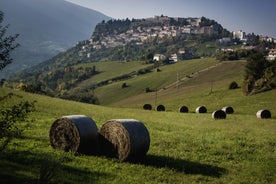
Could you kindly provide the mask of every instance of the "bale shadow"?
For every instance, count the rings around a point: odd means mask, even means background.
[[[56,158],[52,155],[40,153],[33,153],[30,151],[7,151],[0,154],[0,183],[27,183],[31,184],[50,183],[78,183],[80,179],[86,178],[88,181],[93,183],[95,181],[100,177],[106,178],[113,177],[112,175],[102,172],[95,171],[91,171],[87,168],[78,168],[66,165],[65,162],[70,162],[74,158],[64,158],[63,157],[61,161],[60,158]],[[27,173],[32,173],[32,176]]]
[[[203,164],[186,160],[178,159],[166,156],[148,155],[144,158],[144,159],[139,162],[135,162],[138,164],[142,164],[142,165],[154,167],[159,168],[167,168],[175,170],[178,172],[182,172],[186,174],[201,175],[213,177],[217,177],[218,178],[227,173],[227,169],[219,167],[210,165],[208,164]]]

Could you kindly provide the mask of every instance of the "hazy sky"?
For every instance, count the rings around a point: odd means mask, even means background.
[[[138,18],[145,18],[152,17],[155,15],[161,15],[173,17],[199,17],[204,16],[211,19],[214,19],[224,27],[230,31],[242,30],[248,33],[253,32],[257,34],[270,36],[276,38],[276,0],[66,0],[81,5],[100,12],[115,19]]]

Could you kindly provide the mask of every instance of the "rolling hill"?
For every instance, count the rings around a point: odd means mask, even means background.
[[[139,61],[125,62],[107,62],[81,63],[73,66],[76,68],[91,68],[95,67],[98,72],[97,74],[76,83],[66,90],[65,87],[64,76],[56,89],[60,90],[58,97],[64,97],[75,94],[81,94],[85,95],[84,102],[88,102],[86,98],[96,97],[100,105],[117,107],[140,108],[146,103],[150,103],[155,107],[159,104],[165,105],[168,111],[178,111],[178,108],[183,105],[191,106],[192,111],[201,104],[208,104],[212,111],[216,109],[218,105],[225,106],[230,105],[235,107],[238,102],[246,101],[250,102],[251,97],[245,96],[241,88],[244,80],[244,69],[246,62],[244,60],[220,62],[213,58],[203,58],[183,61],[168,65],[160,66],[159,69],[153,69],[148,72],[139,74],[139,71],[145,71],[145,68],[151,67],[151,64],[145,64]],[[23,77],[30,82],[37,80],[42,84],[41,88],[46,89],[43,85],[44,80],[47,79],[54,74],[46,71],[35,78],[31,75],[30,77]],[[229,90],[229,84],[234,81],[238,83],[239,88],[234,90]],[[270,103],[270,98],[275,99],[276,97],[275,90],[272,90],[271,95],[266,97],[266,101]],[[249,108],[250,104],[244,104],[244,108]],[[39,77],[44,75],[48,77],[40,79]],[[152,92],[146,92],[147,87]],[[125,88],[122,87],[123,84],[127,84]],[[243,105],[239,111],[242,111]]]
[[[15,83],[9,81],[0,87],[0,108],[8,111],[22,101],[35,102],[35,111],[30,113],[26,121],[15,122],[22,134],[11,139],[4,137],[0,138],[0,148],[5,144],[6,140],[10,141],[6,148],[1,150],[0,159],[0,183],[121,183],[220,183],[224,184],[233,183],[275,183],[276,163],[275,155],[276,125],[276,90],[267,91],[251,96],[244,95],[241,88],[244,77],[246,60],[228,61],[220,61],[210,57],[203,57],[199,59],[188,59],[179,61],[172,64],[161,64],[157,62],[137,61],[109,61],[105,57],[100,63],[79,55],[79,51],[83,49],[84,44],[80,44],[14,77]],[[49,131],[53,122],[58,118],[67,115],[85,115],[94,120],[98,128],[111,119],[136,119],[144,123],[150,133],[150,147],[145,158],[136,162],[119,162],[117,158],[98,155],[75,154],[52,149],[49,140]],[[211,113],[226,106],[234,107],[234,114],[227,114],[227,118],[223,120],[213,119]],[[256,112],[261,109],[271,110],[272,119],[256,119]],[[143,110],[143,105],[147,103],[155,107],[160,104],[164,105],[166,110],[160,113],[155,110]],[[195,108],[202,105],[206,106],[208,112],[203,114],[195,113]],[[186,106],[190,109],[188,113],[179,113],[180,106]],[[240,88],[229,90],[229,86],[234,80]],[[92,98],[97,99],[100,105],[87,104]],[[210,46],[210,42],[202,42],[203,49]],[[106,49],[96,51],[100,56]],[[122,48],[107,51],[118,51]],[[2,97],[11,94],[10,98]],[[86,103],[81,103],[72,100],[78,100]]]
[[[157,16],[153,18],[125,20],[111,20],[98,23],[90,39],[82,41],[65,52],[61,53],[50,59],[31,68],[18,73],[10,79],[13,81],[20,81],[27,84],[22,87],[28,91],[44,93],[53,96],[85,102],[108,104],[103,102],[110,99],[103,95],[100,100],[96,98],[94,92],[100,88],[114,82],[132,78],[150,73],[157,69],[159,65],[165,65],[172,61],[169,58],[171,54],[181,52],[180,60],[185,61],[189,59],[207,55],[214,55],[217,46],[215,42],[218,38],[229,35],[228,31],[215,21],[204,17],[198,18],[176,18],[164,16]],[[153,57],[154,53],[163,53],[167,56],[166,60],[159,62],[154,62]],[[191,72],[196,72],[201,69],[210,66],[215,62],[206,61],[199,66],[195,63],[195,68]],[[173,80],[167,80],[167,84]],[[188,29],[191,33],[186,33]],[[156,85],[160,85],[158,81]],[[203,55],[196,55],[200,53]]]
[[[209,90],[185,90],[192,103],[190,113],[180,113],[175,110],[180,103],[175,100],[167,112],[146,111],[141,109],[121,108],[108,107],[91,105],[8,89],[0,87],[0,97],[9,93],[15,94],[15,96],[1,102],[0,107],[5,108],[26,100],[35,102],[36,111],[31,113],[27,121],[18,123],[19,128],[24,130],[21,136],[12,139],[6,149],[1,151],[0,158],[0,179],[1,183],[38,183],[42,178],[50,183],[101,183],[183,183],[183,181],[190,183],[254,183],[258,184],[267,183],[275,183],[275,113],[275,90],[248,97],[240,97],[240,90],[219,90],[215,87],[212,94],[208,96]],[[59,117],[74,114],[83,114],[91,117],[99,128],[109,119],[136,119],[144,123],[150,134],[150,148],[145,159],[137,163],[126,162],[121,163],[115,158],[100,156],[79,155],[55,150],[50,146],[49,137],[49,131],[52,124]],[[233,105],[235,112],[224,120],[215,120],[210,117],[213,110],[229,104]],[[263,108],[270,109],[272,114],[272,119],[256,119],[256,111]],[[204,103],[208,109],[208,113],[204,114],[193,113],[193,108],[197,105]],[[0,139],[1,145],[4,140]]]
[[[91,39],[82,41],[65,52],[61,53],[50,59],[33,67],[23,71],[12,77],[10,81],[19,82],[18,88],[29,92],[45,94],[51,96],[83,102],[110,106],[133,107],[141,107],[143,103],[165,103],[189,99],[186,103],[191,104],[194,97],[198,91],[204,90],[206,94],[212,96],[213,92],[227,93],[230,83],[235,82],[241,87],[244,79],[245,60],[227,61],[228,57],[219,61],[214,56],[218,53],[226,56],[230,53],[236,55],[235,59],[247,57],[257,51],[253,50],[248,51],[231,42],[225,45],[219,45],[218,39],[231,34],[215,21],[204,17],[198,18],[186,18],[158,17],[154,18],[126,20],[111,20],[107,22],[103,21],[97,25]],[[239,48],[230,52],[216,52],[220,47],[230,47]],[[156,61],[153,56],[157,53],[164,53],[167,59],[160,61]],[[174,54],[180,56],[178,62],[174,61],[169,57]],[[191,96],[186,96],[188,90],[194,90]],[[273,66],[268,74],[273,76]],[[237,90],[243,95],[241,88]],[[234,59],[229,56],[229,60]],[[186,33],[187,29],[191,32]]]
[[[14,62],[2,71],[1,70],[0,78],[5,77],[21,70],[38,64],[39,63],[51,58],[57,54],[66,51],[67,49],[76,45],[78,41],[84,40],[89,38],[96,25],[103,20],[107,20],[111,18],[99,12],[76,5],[63,0],[23,0],[25,1],[17,0],[2,0],[0,3],[0,10],[4,12],[4,25],[9,24],[10,26],[8,30],[10,34],[18,33],[20,35],[17,41],[21,46],[13,52]]]

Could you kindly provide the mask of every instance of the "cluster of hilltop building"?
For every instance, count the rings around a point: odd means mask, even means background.
[[[229,37],[220,39],[219,42],[222,44],[227,44],[227,43],[232,41],[233,40],[238,40],[244,44],[241,48],[242,49],[250,50],[255,48],[255,46],[247,46],[248,41],[253,37],[256,36],[252,33],[248,34],[245,32],[241,30],[237,31],[235,31],[232,33],[233,37],[231,38]],[[271,48],[273,49],[269,49],[268,52],[267,57],[266,55],[267,60],[272,60],[276,59],[276,48]],[[273,37],[264,36],[260,35],[259,37],[260,41],[269,42],[267,43],[272,43],[276,44],[276,39],[272,38]],[[228,48],[226,49],[220,49],[226,51],[230,51],[230,52],[234,51],[234,49]]]
[[[183,35],[194,34],[205,34],[210,35],[217,34],[221,31],[222,27],[214,21],[207,19],[203,17],[199,18],[173,18],[165,16],[156,16],[151,18],[135,20],[131,21],[131,22],[125,31],[118,31],[114,30],[100,33],[99,39],[94,39],[93,34],[90,40],[85,41],[82,49],[79,53],[79,55],[86,55],[89,59],[90,53],[86,51],[92,49],[110,48],[119,46],[123,46],[129,43],[133,43],[137,45],[141,45],[147,42],[154,40],[162,41],[163,39],[175,37]],[[234,40],[238,40],[244,44],[243,49],[252,49],[252,46],[246,46],[246,42],[256,35],[252,34],[247,34],[241,30],[232,32],[232,37],[224,37],[218,40],[221,45],[230,43]],[[189,58],[187,54],[184,49],[176,53],[171,55],[170,59],[174,61],[180,60],[184,57]],[[276,39],[270,37],[264,36],[259,36],[260,40],[273,43],[276,43]],[[270,60],[274,60],[276,57],[276,49],[271,49],[267,57]],[[157,54],[154,56],[154,60],[164,60],[165,56],[161,54]],[[106,23],[101,23],[97,26],[106,26]]]
[[[118,34],[114,33],[107,36],[101,37],[101,39],[96,41],[91,38],[90,40],[90,44],[94,49],[99,49],[103,47],[108,48],[112,47],[121,46],[131,42],[136,42],[134,43],[138,45],[151,40],[156,39],[163,40],[161,39],[179,36],[185,34],[218,34],[218,26],[217,24],[202,26],[202,18],[172,18],[165,16],[155,16],[154,18],[150,18],[144,19],[144,22],[152,23],[149,27],[149,25],[145,26],[145,23],[143,25],[139,21],[132,23],[128,30],[122,33]],[[176,23],[185,20],[185,24],[179,25],[169,25],[169,21],[173,19]]]

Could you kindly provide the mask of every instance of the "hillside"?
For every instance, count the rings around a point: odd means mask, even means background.
[[[4,12],[4,24],[10,24],[8,31],[13,34],[18,33],[20,35],[17,41],[21,46],[13,52],[14,62],[3,71],[1,71],[0,78],[10,75],[21,70],[35,65],[53,57],[57,54],[65,51],[69,48],[74,46],[79,41],[84,40],[89,38],[96,25],[103,20],[108,20],[108,17],[99,12],[76,5],[63,0],[39,0],[41,1],[33,0],[1,0],[0,5],[0,10]]]
[[[83,102],[89,102],[86,98],[93,98],[93,96],[97,98],[100,104],[107,105],[124,98],[127,98],[132,95],[137,95],[145,92],[146,88],[150,88],[151,90],[160,89],[176,81],[176,73],[178,72],[181,77],[195,73],[212,66],[216,65],[219,62],[214,59],[198,59],[196,60],[188,60],[169,65],[166,65],[159,67],[159,73],[156,68],[154,69],[154,64],[146,64],[143,62],[138,61],[126,62],[106,62],[80,63],[64,67],[62,63],[60,67],[53,68],[56,64],[55,62],[51,68],[45,68],[45,72],[38,71],[30,73],[26,73],[20,77],[20,81],[27,85],[19,88],[32,92],[40,92],[64,98],[68,98],[76,100],[83,98]],[[122,89],[122,84],[127,83],[127,88]],[[113,93],[106,94],[105,91],[113,91]]]
[[[243,60],[237,61],[228,61],[220,62],[212,58],[206,59],[196,59],[178,62],[174,64],[160,66],[159,69],[153,69],[146,72],[145,68],[152,67],[148,64],[146,65],[140,62],[100,62],[81,64],[75,65],[75,69],[79,71],[77,75],[82,75],[80,68],[84,71],[90,69],[95,68],[98,73],[81,81],[76,81],[76,83],[66,84],[64,80],[59,79],[54,81],[62,81],[59,83],[51,83],[58,84],[57,90],[60,90],[58,97],[65,98],[71,97],[74,100],[79,100],[88,103],[95,102],[101,105],[119,107],[129,107],[139,109],[146,103],[152,104],[154,108],[159,104],[163,104],[168,111],[177,111],[181,105],[191,106],[191,111],[201,104],[208,104],[212,111],[216,109],[218,103],[221,104],[234,106],[241,101],[253,99],[244,95],[241,87],[243,85],[245,65],[247,63]],[[48,76],[48,81],[50,76],[61,74],[58,68],[57,73],[46,74],[47,72],[37,75],[36,79],[32,77],[26,78],[30,81],[35,80],[39,81],[40,89],[45,90],[45,78],[39,78],[44,75]],[[234,90],[229,90],[229,84],[234,81],[238,83],[239,88]],[[271,96],[267,96],[267,98],[276,98],[274,89]],[[202,102],[199,104],[195,103],[194,100]],[[70,72],[62,77],[70,76]],[[73,96],[78,93],[79,97]],[[123,83],[127,86],[123,88]],[[149,88],[149,92],[145,91]],[[68,71],[68,68],[63,69]],[[66,85],[69,86],[66,90]],[[69,77],[70,81],[73,79]]]
[[[236,100],[246,98],[241,89],[229,90],[229,86],[232,81],[236,81],[240,87],[242,86],[245,61],[217,62],[211,59],[207,60],[202,59],[200,60],[196,60],[186,61],[186,63],[179,63],[166,67],[161,67],[161,72],[159,72],[148,74],[140,78],[135,78],[125,82],[131,87],[124,89],[120,89],[120,83],[116,83],[112,85],[106,86],[95,90],[95,93],[103,104],[115,106],[126,107],[141,108],[143,104],[150,103],[155,107],[160,104],[164,104],[168,111],[178,111],[178,107],[184,106],[192,106],[191,111],[195,111],[198,104],[194,104],[194,99],[201,100],[199,99],[205,97],[201,104],[208,104],[211,109],[215,109],[217,103],[235,105],[230,100],[224,99],[225,95],[230,94],[236,97]],[[105,93],[109,91],[113,91],[113,93],[118,94],[115,101]],[[153,92],[147,93],[145,92],[146,86],[153,90]],[[216,99],[219,94],[220,98]]]
[[[32,113],[27,122],[22,122],[19,127],[24,128],[22,136],[13,139],[8,146],[0,155],[0,183],[36,183],[47,173],[51,174],[45,180],[51,183],[141,183],[194,183],[254,183],[258,184],[269,183],[275,183],[276,164],[275,157],[275,122],[276,115],[275,98],[275,90],[249,97],[237,98],[238,91],[228,91],[224,98],[234,106],[235,113],[227,116],[226,120],[213,120],[210,113],[214,108],[220,108],[226,104],[220,100],[212,101],[204,90],[197,91],[197,97],[193,95],[193,105],[206,103],[207,108],[212,107],[207,114],[147,111],[140,109],[114,108],[84,104],[70,101],[1,88],[0,89],[0,97],[11,92],[23,98],[13,97],[0,104],[1,107],[12,105],[24,100],[35,101],[36,111]],[[121,118],[134,118],[144,123],[150,133],[150,147],[145,160],[139,163],[121,163],[115,158],[99,156],[75,155],[53,150],[49,142],[49,131],[52,124],[59,117],[72,114],[83,114],[93,118],[99,129],[108,119]],[[272,119],[256,119],[256,111],[263,108],[271,110]],[[214,89],[213,97],[220,99],[222,94]],[[179,103],[174,103],[176,108]],[[190,96],[195,92],[191,91]]]
[[[18,83],[17,88],[29,92],[44,94],[55,97],[89,103],[113,106],[140,107],[147,101],[157,104],[157,99],[151,95],[164,95],[163,99],[179,100],[181,94],[194,85],[196,90],[204,90],[212,88],[217,88],[227,90],[231,82],[238,82],[240,93],[242,89],[246,63],[244,62],[249,56],[255,57],[255,53],[260,52],[257,56],[264,60],[264,47],[267,43],[261,42],[257,36],[252,36],[255,40],[257,46],[250,46],[250,50],[232,42],[225,44],[220,44],[219,39],[224,36],[229,36],[229,32],[216,22],[205,17],[197,18],[174,18],[163,16],[154,18],[126,20],[117,20],[103,21],[97,25],[91,39],[80,42],[74,47],[38,65],[23,71],[12,77],[10,81]],[[257,77],[263,81],[270,81],[269,76],[274,77],[274,63],[269,61],[261,61],[271,68],[262,76]],[[272,82],[270,88],[269,83],[267,89],[274,89]],[[158,103],[163,102],[162,98],[158,98]],[[256,66],[256,70],[262,70],[266,70]],[[266,83],[260,83],[261,89]],[[237,59],[245,59],[243,61]]]
[[[174,18],[163,16],[157,16],[153,18],[126,20],[117,20],[103,21],[96,26],[90,40],[85,40],[63,53],[61,53],[50,59],[38,65],[23,71],[12,77],[12,81],[21,81],[41,92],[53,96],[84,101],[91,96],[94,98],[93,92],[88,92],[99,87],[104,86],[111,82],[131,78],[151,72],[160,66],[168,64],[172,62],[181,61],[208,55],[213,56],[218,46],[215,40],[230,34],[222,26],[213,20],[208,19],[204,17],[198,18]],[[110,68],[104,69],[103,70],[97,66],[101,62],[119,62],[126,63],[120,67],[116,67],[116,63],[110,63]],[[159,54],[165,55],[166,59],[161,61],[155,61],[154,55]],[[97,99],[94,99],[88,102],[96,103]],[[172,55],[177,55],[174,60],[171,59]],[[110,72],[113,75],[105,75]],[[27,91],[33,91],[32,88]]]

